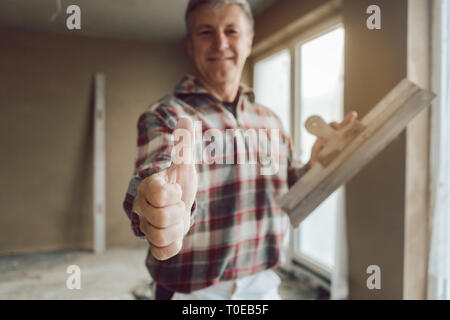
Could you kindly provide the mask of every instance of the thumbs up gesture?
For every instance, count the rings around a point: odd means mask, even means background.
[[[158,260],[166,260],[179,253],[182,247],[183,239],[190,227],[191,210],[196,196],[198,183],[194,160],[195,131],[192,121],[187,118],[181,118],[178,122],[174,132],[175,142],[175,156],[170,167],[148,177],[141,181],[137,189],[137,196],[132,210],[140,216],[140,229],[145,234],[150,246],[151,253]]]

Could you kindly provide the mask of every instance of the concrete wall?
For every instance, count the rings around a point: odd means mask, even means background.
[[[2,57],[0,61],[0,145],[1,149],[0,172],[0,201],[2,208],[0,216],[0,254],[59,249],[92,248],[92,109],[91,98],[93,73],[100,71],[106,73],[107,201],[107,246],[137,242],[131,232],[128,221],[122,209],[122,204],[136,155],[136,124],[139,114],[152,102],[171,90],[185,72],[192,70],[181,44],[165,44],[108,40],[49,34],[38,32],[2,28],[0,32],[2,43]]]
[[[403,270],[405,190],[406,137],[404,132],[346,185],[346,207],[349,250],[349,283],[350,299],[402,299]],[[358,111],[360,117],[364,117],[377,102],[406,75],[407,49],[407,0],[394,1],[384,0],[343,0],[341,9],[345,31],[345,60],[344,103],[346,112],[353,110]],[[296,20],[316,9],[327,1],[306,1],[280,0],[256,19],[257,42],[276,33]],[[366,8],[373,3],[381,7],[382,30],[369,30],[366,26]],[[381,269],[381,290],[369,290],[366,286],[366,281],[369,276],[366,272],[368,265],[378,265]]]
[[[401,299],[403,284],[404,219],[405,205],[405,186],[406,136],[405,131],[352,180],[346,186],[346,206],[349,253],[349,270],[350,298],[367,299]],[[407,76],[407,1],[372,0],[350,1],[344,1],[343,12],[346,34],[345,51],[344,100],[346,112],[356,109],[361,117],[365,116],[375,104],[403,78]],[[382,20],[381,30],[370,30],[366,28],[365,22],[368,16],[365,12],[366,8],[375,3],[381,8]],[[378,265],[381,269],[381,290],[369,290],[365,284],[368,277],[366,270],[369,265]]]
[[[279,0],[265,10],[255,18],[255,41],[256,43],[270,36],[275,32],[286,26],[324,4],[328,2],[327,0]]]

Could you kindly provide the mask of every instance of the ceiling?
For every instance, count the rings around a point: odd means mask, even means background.
[[[181,39],[184,35],[185,30],[184,23],[184,12],[189,0],[0,0],[0,26],[16,27],[62,33],[96,37],[157,41],[175,41]],[[73,4],[79,5],[81,13],[81,30],[68,30],[66,26],[66,19],[70,16],[66,12],[67,7]],[[267,8],[274,0],[248,0],[255,15]]]

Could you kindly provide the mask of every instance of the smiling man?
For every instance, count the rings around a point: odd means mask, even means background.
[[[240,81],[245,62],[251,52],[253,37],[253,19],[247,0],[190,0],[186,11],[187,51],[195,67],[195,75],[185,75],[173,92],[152,105],[138,119],[138,154],[136,162],[135,175],[130,182],[124,205],[134,233],[148,241],[149,249],[146,265],[156,285],[155,299],[281,299],[277,291],[281,280],[272,269],[284,261],[289,220],[277,202],[288,189],[314,162],[325,141],[318,141],[313,148],[310,162],[302,167],[294,156],[291,140],[283,130],[280,120],[271,110],[255,102],[254,92]],[[236,161],[241,151],[233,145],[231,154],[213,156],[233,161],[194,161],[194,145],[208,146],[211,141],[199,140],[193,126],[194,122],[201,123],[201,132],[252,129],[263,131],[266,142],[275,139],[267,129],[279,130],[278,151],[279,170],[271,175],[261,175],[262,164],[240,163]],[[175,162],[173,156],[179,141],[174,146],[174,138],[178,129],[187,132],[183,139],[186,155],[184,163]],[[336,129],[352,121],[357,116],[351,113]],[[246,157],[250,157],[255,150],[245,148]],[[256,150],[257,158],[261,157],[260,150]],[[238,134],[231,142],[239,140]]]
[[[236,97],[240,82],[242,72],[246,60],[251,52],[253,37],[253,20],[247,4],[243,1],[209,1],[211,5],[200,5],[208,1],[191,1],[188,8],[186,17],[188,32],[187,46],[189,55],[193,61],[196,69],[196,78],[209,92],[222,101],[233,101]]]

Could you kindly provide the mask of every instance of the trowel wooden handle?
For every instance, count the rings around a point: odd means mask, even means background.
[[[319,116],[312,116],[307,119],[307,120],[305,124],[307,131],[314,135],[318,137],[324,138],[327,140],[332,140],[336,135],[336,130],[334,129],[329,125]]]

